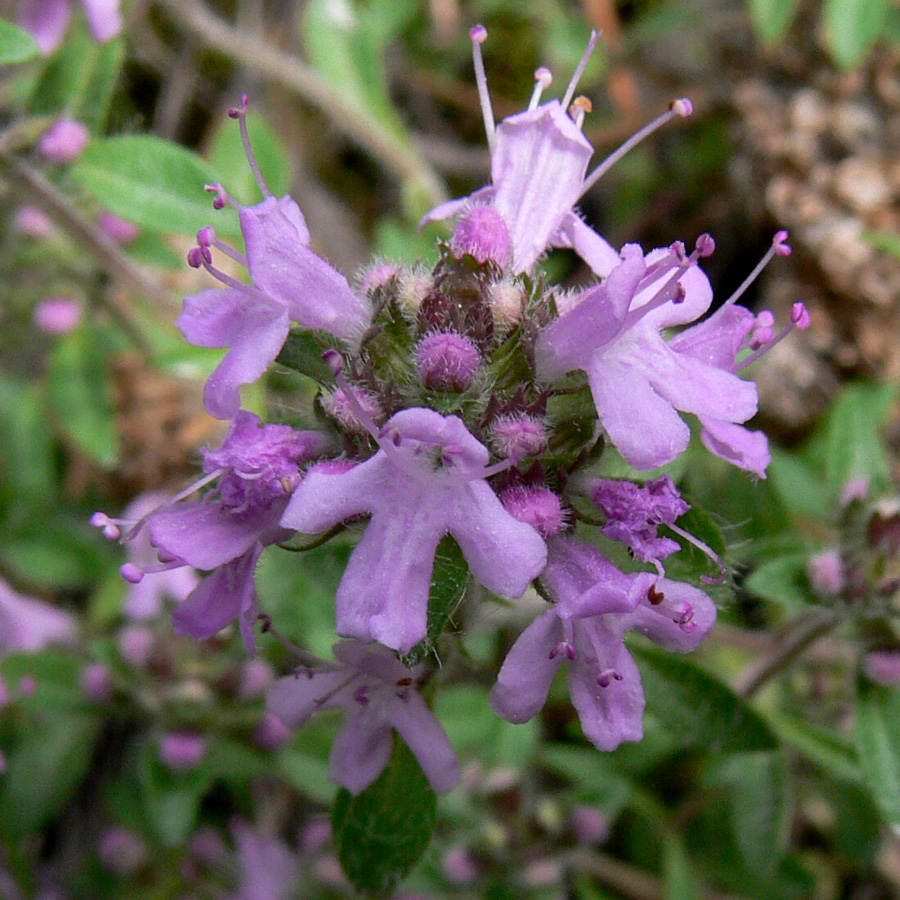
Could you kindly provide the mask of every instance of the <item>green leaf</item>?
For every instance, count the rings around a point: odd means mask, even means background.
[[[837,498],[848,481],[857,478],[890,478],[890,465],[888,455],[880,435],[883,422],[897,395],[897,387],[893,385],[855,384],[848,387],[840,396],[828,417],[826,443],[826,481],[833,497]]]
[[[832,506],[827,487],[822,477],[822,472],[797,453],[789,453],[773,445],[771,449],[772,460],[768,470],[769,481],[788,510],[791,514],[810,516],[819,519],[827,519],[831,513]]]
[[[261,202],[261,192],[247,158],[238,123],[226,118],[217,134],[210,156],[211,164],[222,174],[230,194],[242,203],[250,205]],[[289,154],[277,132],[260,116],[252,112],[246,117],[252,148],[263,177],[271,191],[277,198],[289,192],[292,178]]]
[[[0,19],[0,64],[7,65],[25,62],[40,56],[40,48],[31,34],[27,31],[3,19]]]
[[[411,667],[415,666],[432,651],[446,623],[459,604],[469,581],[469,572],[467,564],[456,541],[448,535],[443,538],[439,544],[436,552],[429,599],[426,637],[409,652],[401,658],[404,663]]]
[[[19,382],[7,377],[0,377],[0,482],[7,500],[13,500],[19,509],[37,503],[44,505],[56,492],[56,478],[54,468],[51,433],[47,425],[46,405],[38,385]]]
[[[699,888],[686,851],[680,837],[674,833],[665,834],[663,845],[663,870],[664,892],[666,900],[699,900],[700,896]]]
[[[45,718],[38,726],[28,730],[10,754],[8,768],[0,783],[0,830],[8,840],[17,841],[38,831],[59,812],[77,790],[88,769],[101,722],[93,716],[67,715],[63,717]]]
[[[124,60],[124,42],[120,39],[100,44],[93,38],[84,22],[80,20],[70,28],[65,41],[49,60],[36,82],[29,101],[30,110],[35,114],[54,115],[64,114],[81,122],[97,133],[105,126],[113,94]]]
[[[762,717],[745,701],[723,683],[707,672],[697,667],[687,659],[642,646],[634,646],[632,650],[640,665],[648,712],[668,731],[687,747],[700,747],[708,752],[771,750],[777,743],[775,736]]]
[[[864,231],[862,237],[870,244],[874,247],[900,260],[900,235],[891,232],[873,231]]]
[[[461,757],[473,759],[483,766],[501,765],[524,768],[533,759],[538,743],[537,721],[533,721],[519,725],[514,725],[497,716],[490,707],[489,696],[484,690],[472,685],[454,685],[443,687],[435,696],[435,713],[442,723],[455,750]]]
[[[757,33],[762,41],[770,45],[776,44],[784,38],[796,17],[800,7],[800,0],[750,0],[750,7],[751,19]]]
[[[827,730],[804,719],[769,709],[766,714],[767,720],[780,739],[811,761],[836,778],[843,781],[858,782],[861,777],[859,766],[852,746],[831,730]]]
[[[218,170],[189,150],[172,142],[146,135],[127,135],[94,140],[71,170],[72,176],[111,211],[151,231],[191,234],[212,223],[221,234],[238,235],[240,230],[236,211],[230,208],[218,211],[213,210],[209,193],[204,190],[204,185],[221,181]]]
[[[861,683],[856,715],[856,744],[862,771],[872,796],[888,823],[894,828],[900,827],[900,692],[890,688],[865,683]]]
[[[810,589],[806,571],[809,554],[805,553],[791,553],[777,557],[764,563],[754,570],[745,581],[745,587],[751,592],[768,601],[784,607],[791,611],[800,611],[815,603],[816,599]]]
[[[388,767],[373,785],[355,797],[345,790],[339,791],[332,812],[332,825],[339,858],[346,875],[359,891],[381,898],[390,896],[394,888],[419,860],[429,844],[436,820],[436,797],[411,751],[398,738]]]
[[[712,786],[725,787],[729,793],[729,815],[737,846],[747,867],[769,877],[773,876],[784,852],[790,823],[789,774],[784,754],[779,751],[731,755],[714,768],[706,778]]]
[[[572,782],[580,801],[593,804],[601,808],[610,818],[614,818],[625,806],[632,792],[633,784],[623,773],[617,762],[605,754],[598,754],[597,750],[556,743],[547,743],[542,748],[539,756],[541,764],[558,776],[562,776]]]
[[[276,360],[278,364],[308,377],[320,384],[331,387],[335,384],[332,370],[322,357],[325,351],[335,346],[335,339],[322,332],[294,328],[289,335]]]
[[[119,442],[116,426],[111,381],[105,352],[97,332],[86,322],[60,340],[51,357],[49,367],[49,388],[50,402],[60,428],[77,447],[102,466],[113,466],[118,458]]]
[[[834,59],[844,68],[851,68],[862,62],[863,58],[881,35],[890,7],[888,0],[826,0],[823,11],[826,39]]]

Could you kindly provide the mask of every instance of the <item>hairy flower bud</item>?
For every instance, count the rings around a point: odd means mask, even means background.
[[[416,367],[423,382],[428,389],[463,391],[472,382],[481,365],[481,357],[476,347],[468,337],[454,333],[433,333],[423,338],[416,351]]]
[[[508,229],[501,215],[492,208],[485,206],[475,206],[471,211],[460,219],[451,242],[452,253],[459,259],[468,253],[483,265],[490,261],[505,269],[509,266],[512,258],[512,248]]]
[[[89,142],[90,134],[86,126],[73,120],[63,118],[54,123],[41,137],[38,143],[38,150],[41,156],[49,162],[59,164],[71,163],[81,155]]]

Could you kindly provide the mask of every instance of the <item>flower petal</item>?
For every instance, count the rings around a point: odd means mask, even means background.
[[[565,653],[559,653],[551,658],[551,653],[564,638],[562,625],[554,609],[550,609],[532,622],[522,633],[509,652],[499,672],[498,679],[491,692],[490,699],[491,707],[497,714],[511,722],[518,724],[526,722],[539,712],[546,701],[553,677],[566,658]]]
[[[666,650],[682,652],[689,652],[697,648],[714,625],[717,615],[716,606],[706,593],[689,584],[664,578],[659,581],[658,589],[666,599],[657,607],[642,604],[621,620],[622,628],[639,631]],[[674,620],[669,610],[678,608],[687,603],[692,610],[691,629],[686,630]]]
[[[588,225],[575,213],[570,211],[563,218],[560,226],[550,240],[551,246],[572,249],[588,264],[595,274],[602,278],[607,277],[620,261],[620,256],[613,246]]]
[[[20,0],[19,24],[32,34],[44,54],[51,54],[62,41],[71,17],[71,7],[70,0]]]
[[[740,425],[701,416],[700,421],[702,426],[701,441],[712,453],[741,468],[750,471],[762,478],[766,478],[766,471],[771,459],[766,435],[760,431],[752,431]]]
[[[343,669],[302,672],[278,679],[267,691],[266,699],[267,709],[284,722],[288,727],[296,729],[301,727],[318,711],[342,705],[341,699],[336,699],[336,694],[347,681],[347,671]]]
[[[387,718],[405,741],[422,768],[436,793],[445,793],[451,790],[460,782],[460,771],[455,753],[443,727],[417,692],[411,691],[404,699],[399,698],[388,706],[385,713]]]
[[[621,636],[602,626],[598,618],[575,622],[575,647],[578,655],[569,668],[570,694],[586,737],[600,750],[612,751],[624,742],[639,742],[643,735],[643,716],[645,701],[638,668],[624,646]],[[612,677],[604,688],[597,681],[598,674],[610,669],[615,670],[619,678]]]
[[[375,781],[388,764],[393,746],[393,732],[391,726],[375,711],[361,707],[348,711],[344,726],[333,742],[330,758],[330,778],[357,796]]]
[[[105,42],[115,37],[121,32],[123,25],[121,10],[121,0],[82,0],[86,17],[93,35],[98,42]]]

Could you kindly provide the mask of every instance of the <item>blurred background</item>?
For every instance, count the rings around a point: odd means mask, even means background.
[[[225,112],[248,94],[253,147],[273,193],[291,193],[305,214],[316,250],[356,284],[372,260],[434,263],[441,227],[416,228],[422,215],[444,199],[466,195],[491,178],[467,30],[486,24],[485,62],[497,120],[526,107],[540,64],[554,71],[553,97],[563,92],[594,28],[603,36],[578,88],[592,103],[583,128],[600,160],[680,96],[691,97],[695,114],[656,133],[612,169],[580,204],[584,218],[615,246],[634,240],[649,248],[712,233],[718,250],[703,264],[722,300],[741,284],[781,227],[790,231],[794,254],[767,269],[742,302],[787,321],[797,300],[809,307],[813,326],[781,343],[754,372],[762,393],[759,421],[774,443],[771,476],[763,483],[696,452],[673,473],[722,528],[737,580],[723,600],[722,623],[698,658],[660,671],[641,658],[649,705],[646,741],[603,756],[584,742],[562,690],[540,720],[514,727],[492,716],[486,694],[511,633],[503,612],[467,623],[462,652],[472,667],[447,666],[433,700],[465,767],[464,785],[439,803],[435,836],[422,862],[392,897],[873,900],[900,896],[900,642],[893,625],[900,534],[898,381],[900,357],[900,8],[894,0],[256,0],[123,0],[121,34],[99,43],[79,2],[57,46],[39,53],[15,28],[26,4],[0,0],[0,554],[0,898],[50,900],[356,897],[340,868],[329,823],[328,751],[341,717],[321,716],[295,736],[265,713],[263,691],[292,665],[285,648],[265,636],[253,661],[230,629],[204,644],[173,636],[169,611],[195,584],[186,571],[129,586],[118,573],[126,559],[147,562],[150,547],[118,548],[88,523],[96,509],[137,518],[198,477],[201,447],[220,441],[224,426],[202,410],[202,384],[222,354],[186,345],[174,325],[183,296],[212,285],[184,262],[198,228],[210,223],[234,239],[236,218],[215,212],[202,184],[221,181],[241,203],[259,201],[236,124]],[[305,555],[269,554],[258,571],[261,600],[285,637],[325,657],[334,638],[333,598],[350,546],[339,541]],[[310,395],[296,375],[279,368],[244,398],[264,418],[293,417]],[[542,266],[568,288],[593,278],[574,254],[556,250]]]

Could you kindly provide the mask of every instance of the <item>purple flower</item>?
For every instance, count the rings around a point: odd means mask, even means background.
[[[478,85],[491,155],[491,184],[467,197],[441,204],[425,216],[420,225],[468,213],[454,239],[454,247],[512,246],[512,269],[518,273],[529,271],[545,251],[552,247],[574,249],[598,275],[605,276],[618,262],[614,248],[583,222],[573,208],[609,167],[640,140],[675,116],[687,116],[692,110],[688,100],[675,101],[668,112],[639,132],[588,176],[586,171],[594,150],[582,132],[583,121],[592,104],[582,96],[572,102],[577,84],[600,35],[594,31],[586,51],[561,101],[555,99],[540,105],[541,94],[553,82],[550,71],[542,67],[535,72],[536,85],[527,111],[507,117],[495,128],[480,47],[488,35],[483,26],[476,26],[471,32]],[[491,219],[475,217],[478,207],[487,206],[501,217],[509,236],[499,235],[496,222]]]
[[[685,652],[696,648],[712,627],[717,610],[709,597],[697,588],[648,573],[624,574],[594,547],[563,536],[549,541],[550,558],[544,577],[557,603],[533,622],[517,640],[503,664],[491,696],[492,709],[508,720],[519,724],[531,718],[544,706],[553,676],[565,660],[569,662],[568,677],[571,697],[586,736],[600,750],[611,750],[623,743],[642,739],[644,698],[638,669],[626,648],[622,637],[627,629],[635,629],[667,649]]]
[[[488,450],[471,435],[458,417],[441,415],[427,408],[410,408],[395,414],[380,431],[380,449],[374,457],[348,470],[331,474],[312,469],[291,499],[281,524],[305,533],[321,532],[352,516],[372,513],[364,535],[352,554],[337,593],[337,632],[342,636],[380,642],[404,653],[425,637],[428,601],[435,553],[440,540],[449,533],[457,540],[475,576],[489,589],[507,598],[520,597],[545,565],[546,547],[536,531],[507,513],[486,479],[491,473]]]
[[[90,139],[90,132],[86,126],[76,121],[62,117],[49,127],[42,135],[38,143],[38,151],[43,158],[49,162],[59,164],[66,164],[74,161],[82,154]]]
[[[680,549],[680,545],[672,539],[657,536],[659,525],[672,525],[677,518],[689,511],[690,507],[681,497],[670,477],[665,475],[640,485],[628,481],[593,479],[587,483],[588,492],[592,500],[603,512],[608,520],[601,530],[608,538],[624,542],[635,557],[646,562],[662,560]]]
[[[0,579],[0,655],[17,651],[34,652],[53,644],[72,644],[76,637],[76,621],[69,614],[42,601],[19,594]]]
[[[198,244],[188,256],[191,266],[204,267],[226,286],[186,297],[184,309],[177,324],[192,345],[230,348],[207,383],[203,399],[209,413],[219,418],[231,418],[240,407],[239,387],[256,381],[275,359],[284,344],[292,323],[328,331],[335,336],[351,341],[360,337],[371,317],[367,302],[353,292],[345,277],[309,248],[310,234],[298,205],[289,195],[278,199],[270,194],[252,154],[246,130],[246,98],[242,108],[230,111],[239,119],[251,165],[266,199],[254,206],[243,207],[227,195],[221,186],[210,186],[218,192],[217,208],[228,202],[238,208],[246,249],[246,256],[220,241],[211,227],[198,232]],[[212,246],[247,267],[253,284],[246,284],[223,273],[212,265]]]
[[[322,454],[326,441],[319,432],[297,431],[285,425],[262,425],[256,415],[242,410],[237,414],[220,449],[204,451],[206,476],[185,494],[191,493],[213,480],[218,484],[199,501],[171,502],[149,512],[136,525],[110,519],[98,513],[92,522],[106,531],[109,537],[117,537],[120,524],[131,524],[125,540],[133,540],[147,527],[161,564],[142,567],[133,562],[123,565],[123,575],[134,584],[140,583],[146,574],[189,566],[211,572],[178,607],[173,616],[176,632],[205,640],[238,618],[245,643],[252,652],[255,645],[254,624],[259,609],[253,574],[263,547],[290,538],[290,533],[278,524],[292,492],[302,479],[300,464]]]
[[[688,445],[691,431],[678,414],[679,410],[727,425],[744,422],[755,414],[757,407],[756,387],[734,375],[733,364],[722,368],[717,357],[703,357],[694,346],[665,341],[663,330],[694,321],[707,310],[713,297],[707,278],[695,265],[697,258],[708,253],[704,237],[689,257],[680,245],[644,256],[638,245],[625,245],[621,261],[601,284],[586,291],[578,306],[545,328],[537,340],[536,355],[539,377],[552,382],[575,368],[586,370],[597,412],[611,441],[630,465],[645,470],[671,463]]]
[[[72,0],[21,0],[19,22],[27,30],[31,32],[44,54],[49,54],[59,46],[67,29],[72,13]],[[93,36],[97,41],[105,42],[117,36],[123,27],[121,8],[121,0],[81,0]]]
[[[392,732],[396,729],[412,751],[436,792],[445,794],[458,783],[460,775],[455,755],[442,727],[418,692],[417,686],[425,667],[406,668],[387,648],[377,645],[365,646],[354,641],[343,641],[333,648],[339,663],[317,670],[308,669],[278,680],[268,693],[268,708],[290,727],[299,728],[315,713],[323,709],[341,708],[347,711],[344,725],[333,744],[330,761],[330,777],[356,796],[373,783],[388,764],[393,745]]]
[[[298,875],[297,860],[288,847],[274,836],[267,836],[240,821],[235,821],[231,827],[237,845],[240,876],[237,892],[231,896],[230,900],[285,900],[290,896]]]
[[[726,372],[736,372],[738,353],[750,347],[757,319],[749,310],[733,303],[726,303],[704,321],[690,327],[673,337],[669,343],[670,349],[686,357],[691,357]],[[766,436],[762,432],[750,430],[729,420],[707,415],[698,415],[701,426],[701,440],[708,450],[735,465],[765,478],[768,465],[771,460]]]

